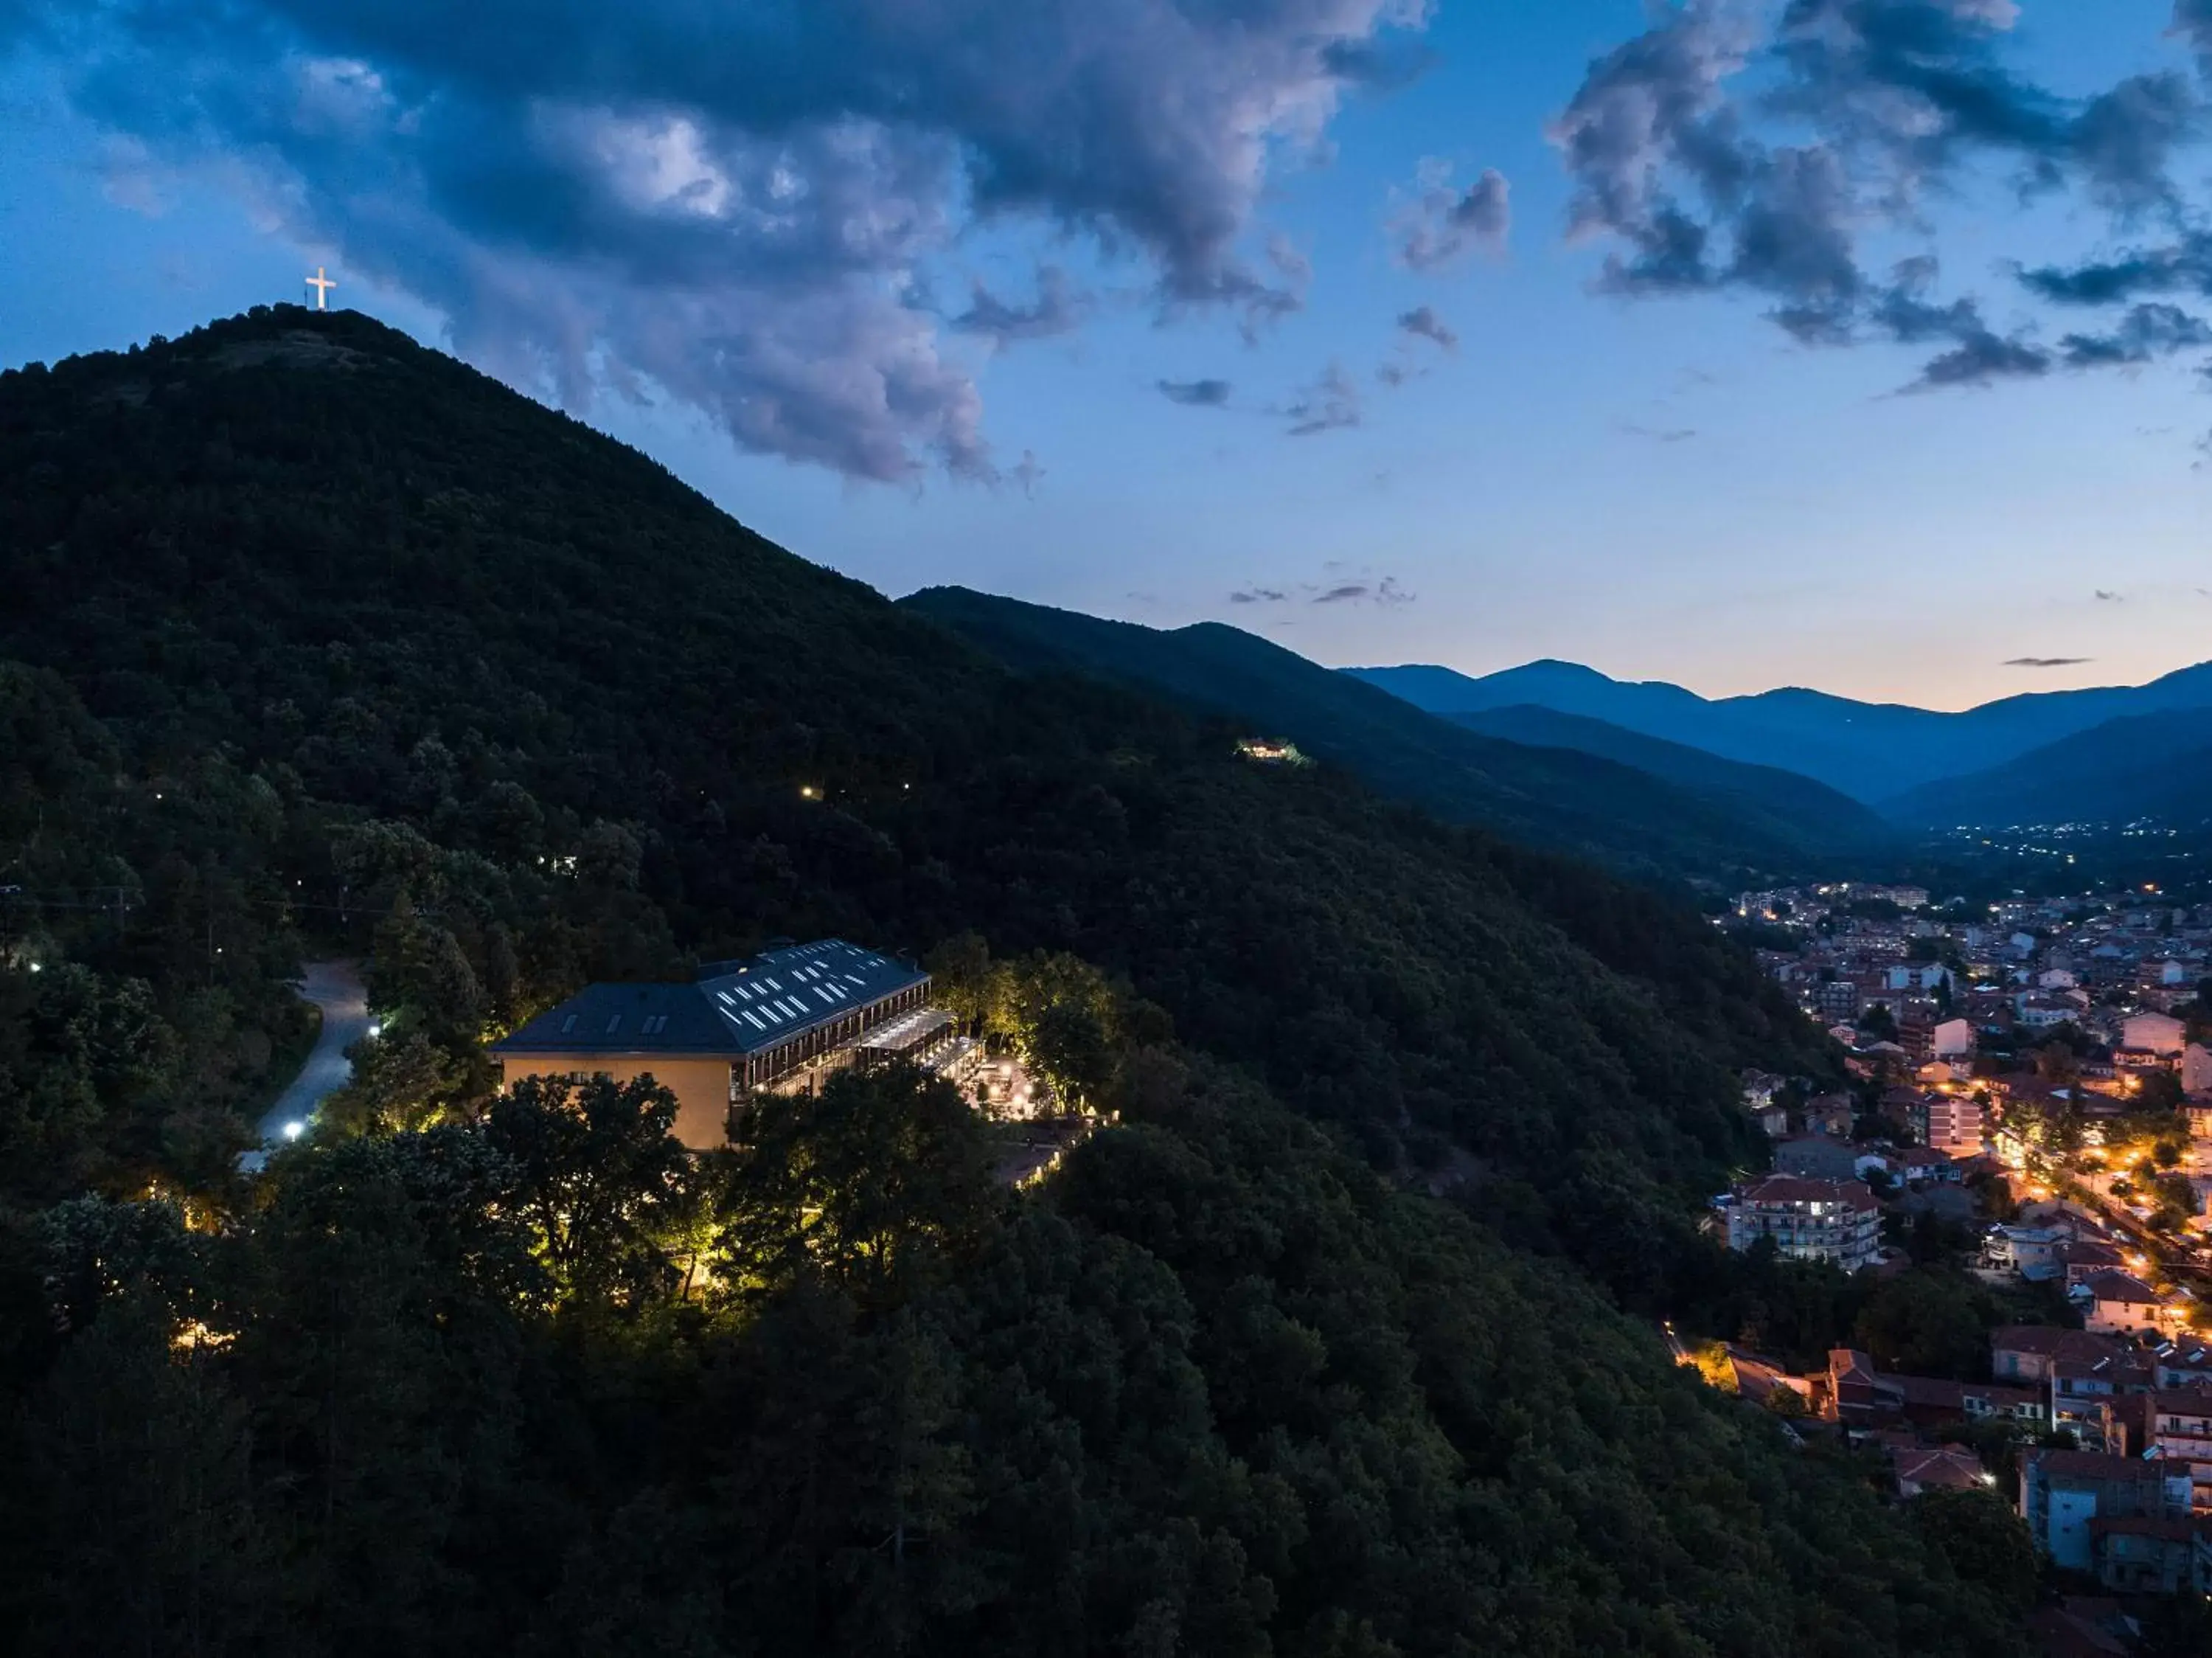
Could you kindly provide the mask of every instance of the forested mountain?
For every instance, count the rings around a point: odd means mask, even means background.
[[[2118,825],[2148,817],[2173,827],[2212,823],[2212,710],[2130,716],[2110,721],[1987,770],[1929,785],[1884,803],[1884,810],[1899,823],[1942,826],[1964,825],[2002,826],[2093,821]]]
[[[2147,685],[2021,694],[1956,713],[1866,703],[1796,687],[1711,700],[1664,682],[1623,682],[1577,664],[1540,661],[1477,678],[1432,665],[1346,670],[1431,712],[1448,715],[1529,704],[1591,718],[1749,764],[1778,767],[1814,777],[1867,803],[1879,803],[1939,780],[1985,769],[2116,717],[2212,708],[2212,661],[2176,671]]]
[[[1723,877],[1801,867],[1880,838],[1881,820],[1844,801],[1842,812],[1775,810],[1737,788],[1718,788],[1659,775],[1623,755],[1600,756],[1568,742],[1535,746],[1503,733],[1479,735],[1243,631],[1209,622],[1165,631],[949,587],[921,590],[900,602],[956,630],[1004,661],[1025,670],[1073,670],[1162,693],[1187,709],[1240,720],[1251,735],[1291,741],[1307,755],[1355,772],[1380,791],[1419,803],[1450,820],[1481,823],[1525,844],[1579,852],[1634,871]]]
[[[1834,851],[1875,850],[1892,839],[1895,832],[1881,815],[1839,791],[1792,771],[1729,760],[1698,748],[1642,735],[1605,722],[1528,704],[1446,716],[1473,730],[1526,746],[1565,748],[1616,761],[1732,806],[1752,825],[1774,825],[1771,832]]]
[[[754,537],[650,461],[359,315],[280,308],[138,349],[0,375],[0,1624],[24,1653],[1550,1655],[2009,1653],[2023,1591],[1937,1509],[1885,1509],[1848,1459],[1788,1447],[1770,1421],[1674,1368],[1646,1320],[1693,1307],[1731,1330],[1799,1293],[1778,1266],[1729,1257],[1693,1229],[1698,1197],[1756,1152],[1729,1068],[1822,1068],[1804,1022],[1699,919],[1598,871],[1375,799],[1341,773],[1246,764],[1233,733],[1083,677],[1013,672],[937,625]],[[1018,1197],[987,1184],[976,1120],[940,1087],[894,1069],[762,1118],[751,1146],[690,1161],[664,1137],[673,1100],[647,1087],[530,1089],[493,1105],[483,1041],[592,978],[666,974],[781,936],[826,934],[930,953],[951,994],[1043,997],[1069,1071],[1119,1121]],[[301,1033],[278,984],[308,951],[364,954],[382,1027],[318,1131],[247,1181],[231,1160]]]

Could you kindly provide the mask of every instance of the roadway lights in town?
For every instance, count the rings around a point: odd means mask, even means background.
[[[799,792],[803,799],[812,801],[821,798],[821,790],[815,785],[806,784],[801,786]]]

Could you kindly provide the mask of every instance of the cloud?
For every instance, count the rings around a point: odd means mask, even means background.
[[[1498,170],[1488,168],[1463,192],[1451,183],[1449,165],[1436,158],[1427,158],[1421,166],[1413,198],[1390,218],[1401,261],[1413,270],[1428,270],[1452,263],[1471,250],[1501,252],[1510,235],[1510,184]]]
[[[1231,382],[1219,379],[1204,378],[1182,381],[1162,379],[1155,382],[1157,389],[1170,401],[1184,406],[1213,408],[1227,406],[1231,393]]]
[[[1408,335],[1430,340],[1447,351],[1455,350],[1459,344],[1459,336],[1429,305],[1424,304],[1399,315],[1397,326]]]
[[[1365,604],[1388,607],[1415,602],[1416,595],[1406,589],[1395,577],[1348,568],[1342,563],[1332,562],[1325,565],[1322,582],[1304,582],[1273,586],[1253,583],[1229,594],[1230,603],[1240,606],[1271,606],[1294,603],[1328,606]]]
[[[2094,596],[2096,600],[2105,602],[2123,602],[2125,595],[2118,592],[2100,588],[2094,591]]]
[[[1309,603],[1325,605],[1364,603],[1389,607],[1413,602],[1416,596],[1401,587],[1393,577],[1384,576],[1379,579],[1340,582],[1323,588],[1310,595]]]
[[[1016,342],[1048,338],[1073,332],[1082,325],[1092,307],[1090,296],[1076,290],[1061,268],[1048,265],[1037,271],[1036,299],[1027,306],[1011,303],[993,294],[980,279],[973,283],[969,309],[951,320],[950,326],[957,332],[985,336],[1000,346]]]
[[[1024,497],[1033,498],[1036,484],[1046,475],[1047,469],[1039,463],[1032,451],[1024,449],[1018,461],[1006,472],[1007,480],[1021,490]]]
[[[2123,222],[2179,209],[2172,162],[2203,124],[2203,101],[2187,77],[2171,70],[2135,75],[2083,98],[2066,97],[2018,76],[2004,59],[2018,9],[2008,0],[1792,0],[1764,8],[1729,0],[1689,0],[1655,11],[1650,27],[1596,60],[1549,131],[1571,179],[1570,236],[1605,245],[1595,287],[1628,297],[1734,291],[1764,299],[1773,320],[1802,344],[1834,346],[1875,341],[1941,344],[1910,389],[1978,385],[2075,369],[2142,363],[2200,342],[2185,315],[2137,318],[2109,334],[2073,333],[2049,350],[2017,328],[2001,332],[1986,323],[1972,296],[1939,305],[1929,297],[1933,260],[1908,261],[1886,278],[1866,267],[1860,243],[1875,233],[1924,231],[1923,202],[1963,186],[1971,168],[2006,168],[2022,197],[2068,189]],[[2100,304],[2189,284],[2212,270],[2212,239],[2190,239],[2100,266],[2048,266],[2020,274],[2029,291],[2052,302]],[[2175,25],[2202,49],[2212,46],[2212,0],[2182,0]]]
[[[1340,363],[1332,363],[1317,382],[1299,391],[1282,412],[1291,421],[1290,436],[1303,436],[1359,425],[1362,418],[1362,399],[1358,387]]]
[[[51,0],[0,5],[0,45],[28,42],[63,80],[71,107],[103,132],[143,144],[151,162],[237,191],[274,232],[318,249],[353,281],[405,290],[447,318],[454,346],[484,367],[581,406],[607,386],[651,385],[716,418],[742,448],[874,479],[910,481],[932,466],[976,479],[995,476],[973,370],[951,344],[1036,338],[1070,325],[1069,294],[1042,276],[1034,303],[982,291],[949,324],[926,297],[969,231],[1071,240],[1140,271],[1167,314],[1225,308],[1252,330],[1303,302],[1285,258],[1249,253],[1278,157],[1311,150],[1351,88],[1376,84],[1400,34],[1425,20],[1402,0],[1250,0],[1204,6],[1153,0],[758,0],[736,6],[665,0],[547,9],[532,0],[476,0],[459,13],[440,0],[237,0],[190,15],[162,0],[86,7]]]
[[[2138,364],[2184,350],[2212,344],[2212,326],[2169,303],[2147,302],[2136,305],[2112,332],[2100,335],[2069,333],[2060,343],[2069,366],[2087,367]]]
[[[1696,430],[1689,428],[1654,428],[1638,423],[1625,421],[1618,424],[1617,430],[1626,435],[1650,439],[1662,444],[1673,444],[1688,441],[1698,436]]]
[[[2008,667],[2036,669],[2051,669],[2087,664],[2095,660],[2089,657],[2055,657],[2024,656],[2007,660],[2002,665]]]

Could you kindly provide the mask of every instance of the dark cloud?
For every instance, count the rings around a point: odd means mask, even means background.
[[[1181,381],[1162,379],[1156,382],[1157,389],[1170,400],[1184,406],[1217,408],[1226,406],[1231,393],[1231,384],[1224,380],[1207,378]]]
[[[1460,336],[1429,306],[1425,304],[1401,314],[1397,320],[1397,326],[1407,334],[1430,340],[1448,351],[1456,350]]]
[[[2124,600],[2124,595],[2118,591],[2097,589],[2093,595],[2097,601],[2110,602],[2120,602]]]
[[[1025,449],[1018,461],[1006,472],[1007,480],[1021,490],[1025,497],[1033,498],[1036,484],[1045,476],[1047,469],[1039,463],[1032,451]]]
[[[1258,587],[1233,591],[1229,596],[1231,602],[1237,604],[1273,603],[1285,602],[1288,595],[1281,590]]]
[[[1423,162],[1413,198],[1391,218],[1401,260],[1413,270],[1425,270],[1449,264],[1472,250],[1497,253],[1504,248],[1511,230],[1510,183],[1495,168],[1486,169],[1474,182],[1462,191],[1452,184],[1449,165],[1433,159]]]
[[[1308,602],[1317,604],[1369,603],[1382,606],[1394,606],[1413,602],[1415,595],[1403,588],[1392,576],[1329,584],[1311,594]]]
[[[2069,333],[2061,340],[2061,350],[2069,367],[2124,366],[2148,362],[2156,357],[2212,344],[2212,326],[2169,303],[2148,302],[2135,305],[2113,331],[2100,335]]]
[[[1340,363],[1332,363],[1319,381],[1300,391],[1282,411],[1290,421],[1290,434],[1297,437],[1359,425],[1362,418],[1362,400],[1358,384]]]
[[[604,386],[654,386],[716,418],[742,447],[878,479],[910,479],[931,462],[971,478],[995,476],[971,369],[945,349],[947,326],[926,302],[930,277],[971,225],[1074,236],[1146,271],[1168,311],[1223,307],[1255,329],[1303,302],[1282,261],[1247,254],[1275,152],[1316,139],[1349,88],[1381,81],[1396,23],[1419,21],[1400,0],[1240,0],[1231,5],[1128,0],[760,0],[732,6],[664,0],[549,9],[532,0],[237,0],[198,10],[157,0],[87,8],[59,0],[21,0],[0,9],[63,77],[72,107],[108,132],[143,143],[154,161],[235,185],[281,235],[333,252],[344,275],[409,291],[447,317],[454,344],[487,368],[581,404]],[[1043,286],[1034,305],[981,290],[949,332],[991,340],[1037,337],[1070,320]]]
[[[1070,333],[1083,324],[1092,305],[1090,296],[1077,290],[1061,269],[1047,265],[1037,271],[1036,300],[1025,306],[1012,303],[994,295],[980,279],[974,283],[969,310],[952,319],[950,326],[959,332],[986,336],[1000,345]]]
[[[2002,665],[2008,667],[2037,669],[2050,669],[2087,664],[2095,659],[2087,657],[2051,657],[2024,656],[2008,660]]]
[[[1765,11],[1721,0],[1691,0],[1657,12],[1650,27],[1597,60],[1550,131],[1572,180],[1570,233],[1609,243],[1596,286],[1627,296],[1734,290],[1765,297],[1773,320],[1801,344],[1831,346],[1870,340],[1942,344],[1913,383],[1915,390],[2042,375],[2053,369],[2142,363],[2199,342],[2195,320],[2179,312],[2130,318],[2109,334],[2073,333],[2047,350],[2021,329],[2002,333],[1986,323],[1972,296],[1942,303],[1931,297],[1933,261],[1909,261],[1885,279],[1866,270],[1859,240],[1875,229],[1920,227],[1922,203],[1984,162],[2008,168],[2024,194],[2069,187],[2124,221],[2178,204],[2172,168],[2177,149],[2198,133],[2203,104],[2188,79],[2172,71],[2137,75],[2087,98],[2066,98],[2014,74],[2002,57],[2018,9],[2010,0],[1791,0]],[[2022,271],[2021,281],[2040,298],[2106,303],[2189,284],[2212,268],[2212,248],[2185,243],[2101,266]],[[2183,0],[2176,21],[2200,46],[2212,42],[2212,0]]]

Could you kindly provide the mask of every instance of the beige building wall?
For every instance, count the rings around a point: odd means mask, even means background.
[[[720,1057],[636,1056],[535,1054],[507,1056],[501,1059],[503,1087],[532,1076],[564,1076],[600,1075],[624,1083],[648,1075],[676,1094],[679,1107],[672,1132],[690,1149],[702,1151],[726,1148],[731,1073],[730,1060]]]

